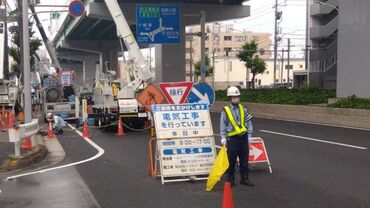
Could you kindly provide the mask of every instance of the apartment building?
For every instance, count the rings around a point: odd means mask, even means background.
[[[236,54],[242,49],[242,45],[254,39],[258,44],[258,54],[261,58],[268,59],[272,53],[271,49],[272,44],[271,35],[270,33],[259,33],[247,31],[241,31],[235,30],[231,24],[225,24],[216,23],[212,24],[206,24],[206,31],[207,35],[206,37],[205,50],[212,62],[220,60],[224,60],[230,58],[229,60],[233,60],[237,61]],[[188,80],[196,81],[197,77],[190,78],[191,71],[195,71],[193,65],[201,59],[200,52],[200,37],[194,36],[187,36],[186,41],[186,75]],[[200,26],[192,26],[187,28],[187,33],[195,33],[200,31]]]
[[[338,48],[338,22],[339,18],[338,13],[338,5],[339,0],[321,0],[322,4],[319,3],[315,0],[311,0],[310,9],[310,28],[309,32],[310,44],[310,51],[309,55],[310,59],[309,68],[309,73],[310,85],[326,88],[335,89],[337,84],[337,70]]]

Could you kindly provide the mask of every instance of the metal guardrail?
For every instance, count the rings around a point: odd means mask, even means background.
[[[34,119],[30,122],[32,123],[23,124],[16,126],[13,127],[9,129],[9,142],[11,142],[15,143],[15,156],[20,156],[20,144],[21,140],[27,137],[33,136],[37,134],[39,131],[39,123],[38,119]]]

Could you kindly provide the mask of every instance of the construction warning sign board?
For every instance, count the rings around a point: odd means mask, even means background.
[[[160,104],[164,102],[165,98],[159,89],[152,84],[149,84],[140,94],[137,98],[138,102],[139,102],[148,110],[152,110],[151,105],[158,104]]]
[[[201,175],[208,175],[210,172],[215,159],[217,154],[216,152],[214,138],[212,137],[205,137],[201,138],[185,138],[165,140],[158,140],[158,143],[157,143],[159,151],[161,172],[162,177],[188,176]]]
[[[272,172],[272,171],[270,163],[266,149],[264,142],[262,139],[263,138],[256,137],[252,139],[252,140],[249,144],[249,161],[247,161],[251,164],[256,163],[267,163],[269,167],[271,174]]]
[[[166,104],[162,105],[153,105],[152,108],[154,118],[156,133],[158,139],[182,138],[201,137],[213,136],[212,122],[211,122],[208,104],[192,104],[188,104],[170,105]]]
[[[160,83],[159,86],[164,95],[167,100],[169,104],[181,104],[185,102],[192,88],[193,84],[192,82],[166,82],[164,83]]]

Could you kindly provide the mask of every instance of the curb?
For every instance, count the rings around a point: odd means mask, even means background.
[[[0,166],[0,173],[5,173],[7,172],[16,170],[30,166],[44,160],[47,157],[48,153],[46,146],[42,145],[36,145],[32,150],[28,151],[20,156],[21,157],[16,157],[13,155],[9,155],[7,160]]]
[[[304,105],[287,105],[273,104],[251,103],[247,103],[243,102],[243,104],[247,106],[252,115],[256,117],[272,119],[293,121],[297,122],[310,123],[324,125],[328,125],[340,127],[359,129],[370,131],[370,110],[352,109],[334,108],[318,106]],[[210,112],[222,112],[223,106],[228,104],[230,102],[220,101],[216,101],[212,107]]]
[[[20,171],[25,168],[31,167],[31,169],[38,169],[41,167],[51,166],[56,164],[64,160],[65,156],[65,152],[63,148],[56,137],[50,138],[46,136],[37,135],[38,144],[33,149],[24,153],[20,157],[16,157],[13,155],[8,155],[8,159],[5,160],[0,166],[0,176],[9,174]]]

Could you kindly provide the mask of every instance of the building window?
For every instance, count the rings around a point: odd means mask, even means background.
[[[274,81],[277,83],[280,81],[277,79]]]
[[[244,36],[234,36],[234,40],[237,42],[245,42],[246,41],[246,37]]]
[[[232,49],[232,48],[229,47],[225,47],[224,50],[226,56],[229,56]]]
[[[209,47],[205,48],[205,52],[208,53],[209,52],[209,48],[207,48]]]
[[[301,70],[303,67],[303,65],[300,65]]]
[[[265,72],[268,76],[269,72],[269,71],[265,71]]]
[[[232,40],[232,36],[224,36],[224,41],[231,41]]]
[[[208,41],[209,40],[209,36],[205,36],[205,40]]]
[[[283,79],[283,82],[286,82],[286,79]]]
[[[258,80],[258,84],[260,87],[261,83],[261,79]]]

